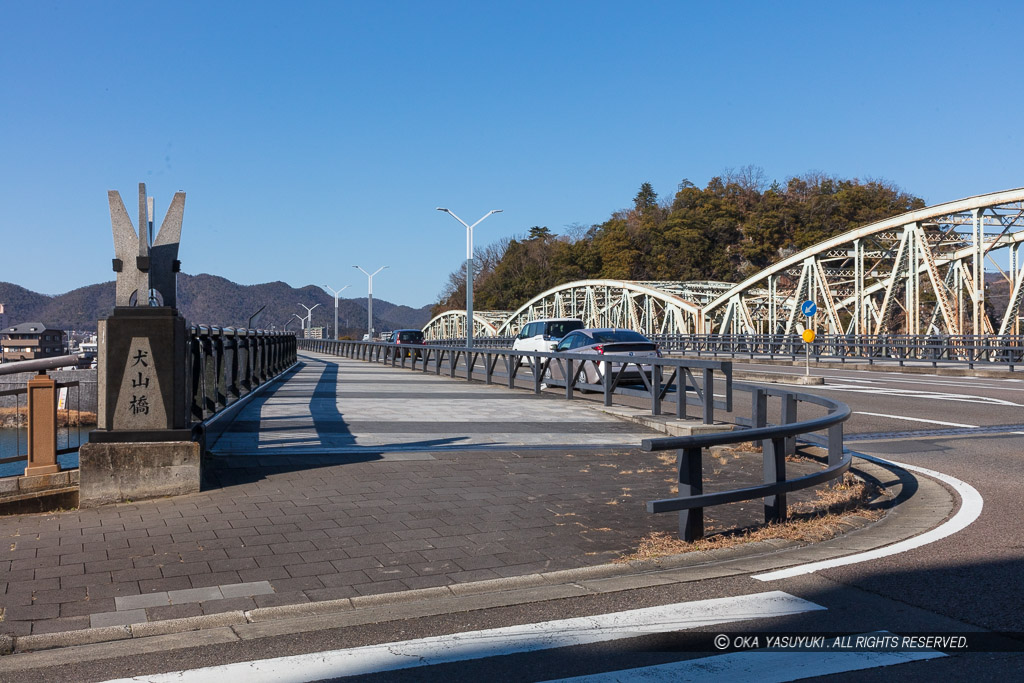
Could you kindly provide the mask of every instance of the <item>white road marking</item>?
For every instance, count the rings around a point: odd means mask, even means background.
[[[425,666],[503,655],[601,642],[754,619],[778,617],[826,609],[821,606],[780,591],[771,591],[749,595],[673,604],[606,614],[461,633],[332,651],[245,662],[117,680],[108,683],[149,682],[222,683],[226,681],[297,683]]]
[[[945,474],[928,469],[883,459],[860,453],[854,453],[855,456],[878,464],[892,466],[919,473],[942,481],[955,490],[961,499],[961,505],[956,514],[940,526],[914,537],[882,548],[824,561],[810,563],[753,576],[752,578],[762,581],[772,581],[816,572],[822,570],[874,560],[908,551],[934,542],[963,530],[980,516],[983,506],[983,499],[978,491],[967,483]]]
[[[1008,406],[1018,406],[1022,405],[1010,401],[977,395],[930,392],[911,389],[899,389],[874,386],[862,386],[837,384],[829,385],[814,387],[819,390],[859,393],[865,393],[877,396],[885,396],[908,397],[918,399],[923,399],[962,402]]]
[[[854,414],[866,415],[915,422],[927,423],[953,427],[978,428],[978,425],[973,425],[925,419],[877,413],[860,411],[854,411]]]
[[[833,376],[825,375],[824,379],[848,383],[859,383],[877,385],[888,383],[893,384],[903,384],[937,386],[945,386],[957,388],[964,388],[979,387],[989,389],[996,389],[1000,391],[1024,392],[1024,388],[1006,387],[993,387],[991,378],[963,378],[971,381],[950,381],[946,379],[907,379],[885,378],[855,378],[847,376]],[[995,380],[1005,382],[1019,382],[1022,380]]]
[[[934,650],[898,652],[845,652],[835,651],[813,652],[785,652],[756,650],[739,652],[646,667],[548,681],[545,683],[610,683],[640,681],[675,683],[682,681],[690,683],[717,683],[724,680],[733,683],[777,683],[945,657],[944,653]]]

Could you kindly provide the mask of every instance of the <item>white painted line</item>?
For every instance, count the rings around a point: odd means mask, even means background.
[[[822,570],[874,560],[908,551],[934,542],[963,530],[980,516],[983,506],[983,500],[979,492],[967,483],[947,475],[931,470],[893,461],[889,461],[869,455],[853,452],[854,456],[879,464],[893,466],[940,480],[954,489],[961,499],[961,505],[956,514],[940,526],[912,538],[881,548],[834,559],[806,564],[752,576],[760,581],[772,581],[816,572]]]
[[[946,426],[970,428],[978,428],[978,425],[973,425],[958,423],[940,421],[927,419],[915,418],[894,415],[860,411],[854,411],[854,414],[873,416],[908,421],[934,424]]]
[[[777,683],[945,657],[944,653],[936,651],[888,652],[784,652],[759,650],[733,653],[660,665],[592,675],[553,680],[545,683],[611,683],[621,681],[711,683],[726,681],[733,683]]]
[[[340,650],[245,662],[117,680],[108,683],[146,682],[151,683],[221,683],[242,679],[248,683],[297,683],[425,666],[503,655],[601,642],[746,620],[784,616],[825,609],[821,606],[780,591],[770,591],[751,595],[687,602],[621,612],[447,635]]]

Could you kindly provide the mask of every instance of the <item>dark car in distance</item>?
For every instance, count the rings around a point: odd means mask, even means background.
[[[399,346],[422,346],[426,344],[424,333],[418,329],[400,329],[392,332],[388,341]],[[413,356],[413,351],[411,350],[403,355],[409,356]]]

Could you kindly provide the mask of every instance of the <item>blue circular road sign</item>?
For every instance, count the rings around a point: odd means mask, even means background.
[[[805,317],[810,317],[815,315],[817,311],[817,307],[814,301],[808,300],[801,303],[801,311]]]

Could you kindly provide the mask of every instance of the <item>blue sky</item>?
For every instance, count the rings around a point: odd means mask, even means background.
[[[391,267],[374,278],[374,296],[414,307],[432,303],[465,255],[465,229],[434,208],[446,205],[470,223],[491,209],[504,209],[476,229],[477,246],[542,225],[562,233],[569,224],[597,224],[627,205],[645,180],[667,199],[685,177],[700,186],[725,170],[754,164],[779,181],[811,171],[892,181],[931,204],[1022,185],[1021,92],[1014,80],[1022,71],[1021,49],[1005,29],[1023,18],[1020,3],[626,2],[0,2],[0,279],[51,295],[110,279],[113,253],[106,190],[117,189],[131,208],[141,181],[156,198],[160,218],[175,190],[188,193],[180,255],[185,273],[212,273],[247,285],[282,280],[292,285],[352,285],[342,297],[366,296],[366,277],[350,266]]]

